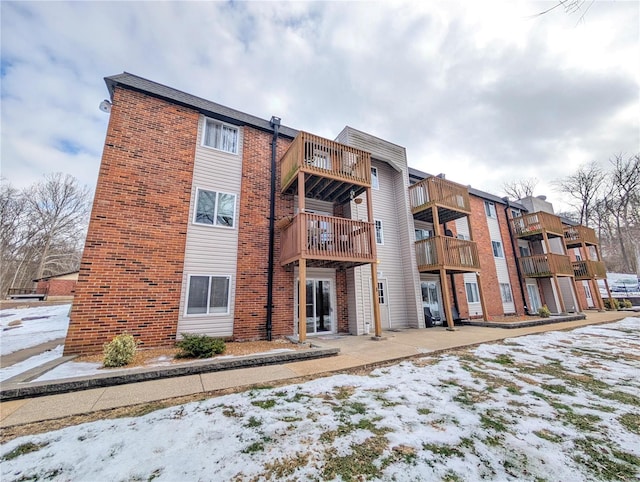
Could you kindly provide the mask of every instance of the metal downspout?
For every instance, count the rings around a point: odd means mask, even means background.
[[[508,197],[501,198],[506,202],[506,206],[504,210],[507,221],[507,225],[510,237],[510,243],[512,247],[518,279],[520,284],[521,295],[525,312],[526,315],[530,315],[525,294],[525,289],[523,289],[523,286],[527,286],[523,279],[518,259],[516,247],[514,243],[514,239],[512,227],[509,218],[507,210],[511,207]]]
[[[266,323],[266,333],[268,342],[272,340],[273,293],[274,257],[275,229],[275,204],[276,182],[276,157],[278,133],[281,119],[272,115],[270,123],[273,130],[273,135],[271,145],[271,165],[270,194],[269,229],[268,269],[267,290]]]

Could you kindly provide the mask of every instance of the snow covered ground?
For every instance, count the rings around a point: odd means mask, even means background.
[[[0,311],[0,355],[5,355],[66,336],[69,320],[68,316],[71,305],[66,304],[26,308],[7,309]]]
[[[640,318],[628,318],[617,323],[521,337],[377,369],[367,376],[338,375],[289,386],[259,389],[155,411],[145,416],[93,422],[48,433],[18,438],[0,446],[2,480],[72,480],[76,481],[137,480],[177,481],[192,480],[443,480],[447,481],[510,480],[553,481],[638,480],[640,469]]]

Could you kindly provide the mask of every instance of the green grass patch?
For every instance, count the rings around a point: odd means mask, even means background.
[[[640,414],[636,413],[628,413],[619,417],[618,420],[623,427],[629,431],[636,434],[640,434]]]
[[[433,412],[430,409],[421,407],[417,409],[417,413],[421,415],[428,415]]]
[[[544,430],[534,431],[533,433],[540,438],[549,441],[553,443],[560,443],[563,441],[563,437],[562,437],[551,432],[549,430],[543,429]]]
[[[9,452],[2,456],[1,460],[6,461],[14,459],[25,454],[35,452],[47,446],[50,443],[45,442],[38,444],[32,442],[28,442],[18,446]]]
[[[488,411],[487,414],[481,414],[481,425],[485,428],[494,430],[499,433],[506,432],[507,430],[507,423],[505,419],[496,413],[492,411]]]
[[[428,450],[432,452],[437,455],[440,455],[444,457],[449,457],[454,456],[459,457],[463,457],[464,455],[457,447],[449,445],[443,445],[437,444],[427,443],[422,445],[423,449]]]
[[[507,354],[499,354],[493,361],[498,364],[503,365],[513,365],[514,361],[512,356]]]
[[[575,395],[575,393],[568,389],[563,385],[559,384],[541,384],[540,387],[541,388],[546,391],[556,394],[560,394]]]
[[[272,462],[268,462],[264,464],[265,472],[259,476],[259,480],[282,480],[293,475],[297,469],[306,466],[309,461],[309,455],[298,452],[291,456],[276,460]]]
[[[591,437],[575,440],[575,445],[582,453],[577,454],[573,457],[576,462],[583,465],[594,475],[599,479],[614,481],[634,480],[637,475],[638,467],[640,467],[640,457],[611,448],[605,441]]]
[[[269,409],[273,408],[276,404],[276,400],[274,399],[267,399],[265,400],[256,400],[251,402],[252,404],[253,405],[266,410]]]
[[[245,427],[250,428],[254,428],[258,427],[262,425],[262,421],[259,419],[253,416],[251,416],[247,424],[245,424]]]
[[[325,464],[322,470],[320,480],[333,480],[339,477],[343,480],[368,480],[381,477],[382,473],[382,464],[379,465],[374,462],[382,455],[387,448],[388,442],[383,433],[389,430],[376,429],[380,432],[369,438],[361,444],[355,445],[351,447],[352,453],[345,456],[337,456],[336,449],[332,448],[326,450],[324,456]]]

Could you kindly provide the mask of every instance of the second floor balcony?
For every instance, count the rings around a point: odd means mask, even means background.
[[[564,238],[566,247],[569,248],[579,247],[583,244],[589,246],[589,245],[594,246],[599,244],[594,230],[585,226],[580,225],[578,226],[564,226]]]
[[[280,224],[282,229],[281,238],[281,254],[280,261],[283,266],[297,261],[301,259],[306,259],[309,266],[324,267],[346,268],[376,262],[376,256],[373,223],[310,213],[301,213]]]
[[[470,215],[471,211],[469,193],[467,187],[438,177],[429,177],[409,187],[410,208],[415,219],[432,223],[434,222],[432,208],[436,206],[437,210],[439,223],[449,222],[462,217]]]
[[[547,254],[528,256],[519,258],[518,260],[523,277],[542,278],[546,278],[554,276],[574,276],[574,270],[569,257],[565,255],[551,253]]]
[[[305,197],[335,202],[342,204],[361,193],[367,188],[371,186],[371,158],[370,153],[304,132],[300,132],[289,147],[287,151],[280,160],[281,192],[295,194],[301,192],[297,182],[299,172],[303,171],[305,182],[304,188]]]
[[[415,246],[418,269],[421,272],[437,271],[444,268],[449,272],[469,272],[478,271],[480,267],[479,257],[476,242],[443,236],[435,236],[421,240],[415,242]]]
[[[606,279],[607,276],[605,264],[601,261],[585,260],[580,260],[578,261],[573,261],[572,264],[575,278],[578,280],[601,279]]]
[[[544,212],[537,212],[535,213],[525,214],[521,216],[511,219],[512,226],[514,235],[518,238],[533,240],[539,240],[543,238],[543,233],[546,233],[548,237],[564,237],[564,229],[561,221],[559,217],[550,213]]]

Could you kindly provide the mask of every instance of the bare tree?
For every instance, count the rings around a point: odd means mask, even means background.
[[[534,195],[534,191],[539,181],[537,178],[529,178],[516,180],[503,183],[502,188],[504,193],[512,199],[517,200],[525,198]]]
[[[3,181],[0,193],[0,257],[3,267],[0,279],[0,292],[4,294],[9,287],[28,287],[33,279],[55,274],[72,271],[78,268],[88,216],[90,195],[87,187],[80,187],[74,177],[59,173],[46,176],[44,180],[20,191]]]
[[[640,205],[640,153],[625,160],[622,155],[618,155],[611,159],[612,170],[610,174],[608,188],[603,200],[604,208],[609,215],[615,232],[611,233],[617,237],[620,252],[622,272],[640,272],[637,256],[640,249],[640,225],[638,225]]]
[[[593,4],[594,4],[595,0],[557,0],[552,6],[532,16],[533,17],[539,17],[557,9],[562,7],[566,13],[570,15],[579,13],[580,15],[578,22],[584,21],[586,15]]]
[[[558,191],[567,194],[570,200],[569,204],[576,209],[579,214],[579,223],[588,226],[592,215],[592,210],[606,178],[606,173],[595,160],[589,163],[581,165],[575,173],[561,180],[558,180],[553,183]]]

